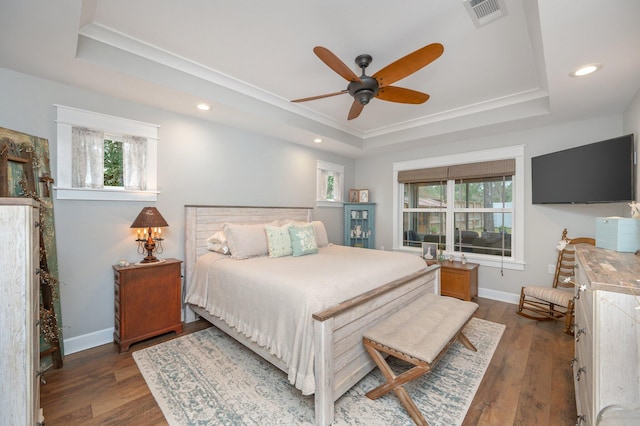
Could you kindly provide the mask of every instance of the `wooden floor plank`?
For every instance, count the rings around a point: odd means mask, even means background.
[[[553,338],[547,332],[534,334],[524,376],[522,389],[518,403],[518,409],[515,417],[514,424],[549,424],[550,412],[550,397],[552,385],[552,374]]]
[[[506,328],[463,424],[464,426],[487,425],[570,425],[575,423],[576,410],[570,362],[573,356],[573,338],[563,333],[563,325],[559,322],[536,322],[516,315],[517,306],[478,297],[479,310],[475,313],[477,317],[504,324]],[[169,334],[132,345],[128,352],[118,353],[116,345],[109,344],[67,356],[62,369],[48,371],[45,375],[47,382],[41,386],[41,401],[47,426],[65,425],[168,425],[130,354],[136,350],[177,337],[173,332]],[[210,326],[205,321],[185,325],[184,335]]]

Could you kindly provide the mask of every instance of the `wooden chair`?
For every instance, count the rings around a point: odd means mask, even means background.
[[[566,246],[560,247],[556,265],[552,287],[527,286],[522,287],[519,305],[518,314],[524,317],[536,320],[565,320],[565,326],[564,332],[573,335],[574,307],[574,292],[557,287],[573,288],[573,284],[564,281],[568,279],[573,280],[575,263],[575,244],[588,244],[595,245],[595,240],[591,238],[567,238],[567,231],[565,227],[562,235],[561,246],[566,241]]]

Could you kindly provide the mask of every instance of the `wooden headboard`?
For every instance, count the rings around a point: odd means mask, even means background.
[[[207,245],[206,240],[217,231],[221,230],[224,223],[250,224],[271,222],[275,220],[281,221],[290,220],[307,222],[312,220],[312,208],[306,207],[247,207],[225,206],[207,206],[185,205],[185,286],[189,284],[195,267],[196,259],[207,252]]]

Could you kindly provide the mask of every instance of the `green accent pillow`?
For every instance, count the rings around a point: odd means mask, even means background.
[[[308,224],[310,225],[298,226],[294,225],[289,227],[289,232],[291,241],[292,253],[294,257],[318,253],[318,248],[313,224]]]
[[[275,226],[265,225],[265,229],[267,237],[268,249],[268,253],[269,257],[280,257],[292,255],[292,246],[288,226],[279,227]]]

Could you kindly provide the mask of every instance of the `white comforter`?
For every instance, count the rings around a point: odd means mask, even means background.
[[[261,257],[239,260],[215,253],[209,253],[198,258],[193,279],[188,285],[185,301],[202,307],[260,345],[266,347],[271,353],[284,361],[288,368],[288,380],[306,395],[315,392],[314,368],[313,331],[312,314],[381,285],[425,268],[425,263],[419,256],[403,253],[362,249],[340,246],[331,246],[318,249],[320,253],[299,257],[290,256],[278,258]]]

